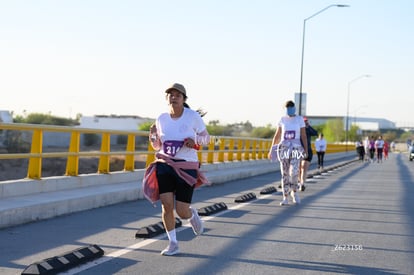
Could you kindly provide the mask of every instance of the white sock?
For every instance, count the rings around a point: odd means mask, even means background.
[[[172,230],[167,232],[167,236],[168,236],[170,242],[172,242],[177,243],[176,232],[176,230],[174,229]]]
[[[193,220],[195,215],[194,214],[192,210],[191,209],[192,209],[190,206],[190,212],[191,210],[192,215],[188,220],[188,221]]]

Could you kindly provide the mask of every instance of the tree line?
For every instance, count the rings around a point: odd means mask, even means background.
[[[257,126],[253,126],[251,122],[247,121],[228,124],[223,124],[218,120],[212,120],[207,123],[207,129],[210,135],[221,136],[254,137],[252,138],[272,138],[276,130],[276,125]],[[362,131],[357,125],[351,125],[348,134],[348,141],[353,142],[364,139],[367,135],[376,137],[382,135],[384,140],[405,142],[408,139],[412,139],[413,132],[407,132],[402,129],[382,129],[375,131]],[[31,113],[24,116],[19,115],[13,116],[13,123],[41,124],[48,125],[73,126],[79,125],[82,114],[77,114],[75,119],[61,117],[40,113]],[[323,133],[325,138],[329,142],[344,142],[346,139],[346,132],[343,120],[339,119],[328,120],[325,124],[311,126],[319,133]],[[150,126],[153,122],[142,123],[137,130],[148,131]],[[314,136],[312,140],[317,139]]]

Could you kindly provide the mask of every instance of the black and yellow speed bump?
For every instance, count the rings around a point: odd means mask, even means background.
[[[235,202],[239,203],[244,202],[250,201],[251,200],[256,199],[256,197],[255,193],[251,192],[252,193],[249,193],[239,196],[235,198]]]
[[[66,271],[79,265],[95,259],[100,257],[104,255],[104,251],[99,246],[95,245],[91,245],[89,246],[80,248],[67,253],[63,255],[57,256],[40,261],[32,264],[27,267],[21,274],[23,275],[48,274],[57,274]]]
[[[135,235],[136,238],[151,238],[158,235],[162,234],[166,232],[165,228],[162,222],[162,221],[155,224],[152,224],[148,226],[138,229],[138,230]],[[175,228],[178,228],[182,226],[182,222],[179,218],[175,218]]]
[[[227,205],[223,202],[219,202],[221,203],[215,203],[215,204],[198,209],[198,214],[201,216],[208,216],[227,209]]]
[[[278,191],[277,190],[274,186],[273,186],[269,186],[271,187],[267,187],[261,190],[260,193],[261,194],[270,194]]]

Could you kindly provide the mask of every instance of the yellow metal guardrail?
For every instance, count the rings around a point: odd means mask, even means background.
[[[30,153],[6,153],[0,154],[0,160],[9,159],[28,159],[27,178],[34,179],[40,179],[42,170],[42,158],[66,158],[66,176],[77,176],[79,171],[79,158],[84,157],[99,157],[98,173],[110,173],[110,160],[111,156],[124,156],[124,171],[134,171],[135,167],[135,156],[140,155],[145,156],[146,166],[154,160],[154,151],[148,142],[148,131],[134,131],[106,130],[72,127],[31,124],[9,123],[0,123],[0,130],[25,131],[31,133]],[[271,140],[264,139],[250,138],[220,137],[212,136],[209,144],[205,146],[198,152],[198,156],[201,163],[213,163],[215,162],[253,160],[267,158],[267,153]],[[67,151],[55,152],[43,152],[43,136],[45,132],[55,132],[70,133],[70,140]],[[81,151],[81,145],[80,143],[82,134],[96,134],[101,136],[100,147],[100,151]],[[124,151],[111,151],[111,135],[122,135],[127,136],[126,146]],[[136,137],[144,137],[145,143],[140,145],[147,150],[136,150]]]
[[[105,130],[73,127],[32,124],[8,123],[0,123],[0,131],[25,131],[31,133],[30,153],[6,153],[0,154],[0,160],[11,159],[28,159],[27,178],[34,179],[41,179],[42,167],[42,158],[66,158],[66,176],[78,176],[79,172],[79,159],[82,157],[95,157],[99,158],[98,173],[110,173],[110,160],[111,156],[124,156],[124,171],[134,171],[135,167],[135,156],[140,155],[145,157],[146,166],[154,160],[154,151],[148,142],[148,131],[135,131]],[[267,159],[267,155],[271,144],[271,139],[232,137],[212,136],[210,143],[202,148],[198,153],[200,163],[208,163],[256,160],[261,159]],[[56,152],[43,152],[43,136],[45,132],[55,132],[70,133],[70,141],[66,151]],[[81,151],[81,134],[92,134],[101,135],[100,151]],[[122,135],[127,136],[127,139],[124,151],[111,151],[111,135]],[[329,144],[327,153],[336,153],[345,151],[346,145]],[[142,146],[138,146],[147,150],[136,150],[136,137],[145,137]]]

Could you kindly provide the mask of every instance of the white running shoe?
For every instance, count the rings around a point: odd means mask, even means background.
[[[177,254],[180,253],[178,245],[178,243],[172,242],[171,241],[165,250],[161,251],[161,255],[166,256],[172,256]]]
[[[284,197],[282,201],[280,203],[281,206],[290,204],[288,202],[288,201],[287,197]]]
[[[293,201],[293,203],[298,204],[300,204],[300,198],[298,194],[297,193],[297,192],[292,191],[291,194]]]
[[[190,218],[190,223],[192,227],[195,234],[196,235],[200,235],[204,232],[204,228],[203,223],[201,219],[198,214],[197,210],[190,207],[191,211],[193,215],[191,219]]]

